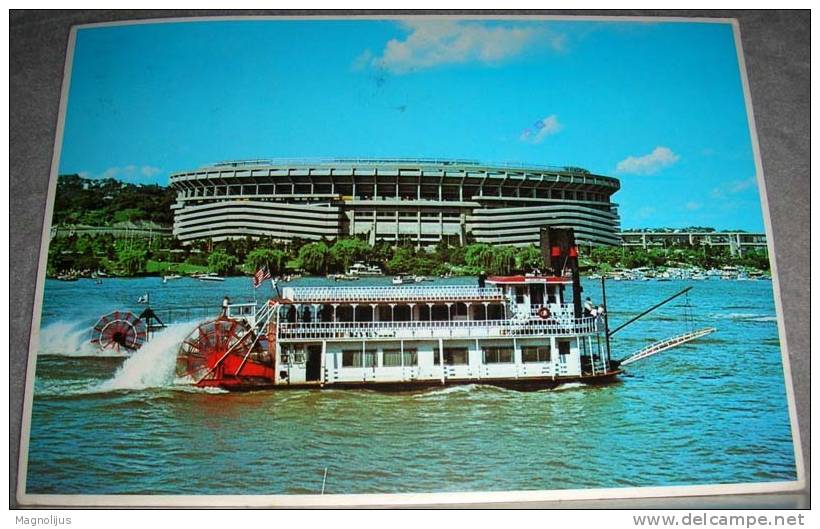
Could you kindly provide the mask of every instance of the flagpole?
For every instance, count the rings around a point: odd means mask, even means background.
[[[258,304],[257,303],[256,291],[256,287],[254,285],[254,277],[252,277],[252,289],[254,305]],[[255,270],[254,273],[255,275]]]
[[[275,299],[276,298],[282,297],[279,291],[277,282],[272,275],[271,275],[270,279]]]

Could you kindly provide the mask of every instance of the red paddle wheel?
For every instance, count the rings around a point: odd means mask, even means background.
[[[115,311],[101,317],[94,326],[91,332],[91,342],[103,350],[125,351],[130,352],[137,350],[144,344],[147,338],[147,327],[144,321],[128,311]]]
[[[263,336],[258,337],[245,322],[222,316],[214,320],[203,323],[183,341],[178,351],[176,369],[177,376],[192,381],[197,387],[221,387],[226,389],[245,390],[272,385],[274,380],[274,369],[272,360],[265,346],[268,340]]]

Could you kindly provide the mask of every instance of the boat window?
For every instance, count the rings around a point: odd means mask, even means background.
[[[558,350],[559,355],[566,355],[570,354],[570,348],[571,344],[570,340],[559,339],[557,340]]]
[[[342,352],[342,367],[375,367],[376,363],[377,355],[375,350],[368,350],[364,351],[360,350],[346,350]]]
[[[556,296],[556,289],[555,285],[548,285],[547,288],[548,299],[548,303],[553,304],[558,302]]]
[[[513,349],[510,347],[487,347],[483,349],[484,355],[484,364],[499,363],[513,363]]]
[[[534,347],[522,347],[522,359],[524,363],[534,363],[549,362],[551,359],[551,350],[550,346],[541,346],[537,347],[533,346]]]
[[[485,319],[492,320],[499,320],[504,319],[504,304],[489,304],[487,311],[487,318]]]
[[[544,284],[533,284],[530,287],[531,304],[536,305],[543,305],[544,299]]]
[[[319,317],[322,322],[331,322],[333,319],[333,306],[329,304],[324,304],[320,311]]]
[[[355,307],[355,322],[369,322],[373,321],[373,308],[368,305],[359,305]]]
[[[378,319],[380,321],[385,321],[387,322],[392,321],[393,315],[390,305],[381,305],[377,307]]]
[[[394,321],[412,321],[411,307],[408,305],[397,305],[394,309]]]
[[[402,364],[402,351],[399,349],[385,349],[383,352],[383,366],[387,367],[406,366],[415,366],[418,364],[417,357],[417,353],[416,349],[404,349],[404,361]]]
[[[467,307],[466,303],[458,302],[452,305],[451,313],[453,318],[467,316]]]
[[[518,304],[524,303],[524,287],[522,286],[516,286],[515,289],[515,299]]]
[[[468,365],[468,348],[444,348],[443,353],[445,365]],[[439,365],[439,354],[438,350],[434,350],[434,365]]]
[[[390,349],[392,350],[385,349],[383,352],[383,366],[390,367],[401,366],[401,351],[396,349]]]
[[[342,351],[342,367],[362,367],[362,350],[348,350],[346,351]]]
[[[303,363],[305,362],[305,357],[302,345],[291,345],[282,347],[281,360],[282,365],[291,365]]]
[[[349,305],[339,305],[336,310],[336,321],[341,322],[349,322],[353,321],[353,307]]]
[[[451,318],[449,318],[448,309],[448,305],[433,305],[431,312],[431,320],[436,321],[446,321]]]

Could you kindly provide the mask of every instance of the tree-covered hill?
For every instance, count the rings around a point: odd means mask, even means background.
[[[129,221],[151,221],[168,226],[173,222],[171,206],[175,200],[175,191],[156,185],[131,184],[112,179],[89,179],[74,175],[60,175],[58,179],[53,220],[53,225],[70,224],[83,224],[95,226],[107,226],[116,222]]]

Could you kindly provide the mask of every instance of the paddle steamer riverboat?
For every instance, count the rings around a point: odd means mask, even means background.
[[[203,323],[180,344],[177,360],[178,379],[198,386],[242,390],[269,388],[362,388],[401,390],[425,386],[482,383],[523,390],[548,388],[567,382],[601,383],[613,380],[621,371],[622,362],[611,358],[608,318],[604,306],[587,310],[583,307],[575,243],[571,230],[551,230],[543,245],[549,272],[479,278],[474,284],[426,286],[287,287],[263,305],[226,303],[219,318]],[[702,330],[665,341],[638,353],[641,359],[712,331]]]

